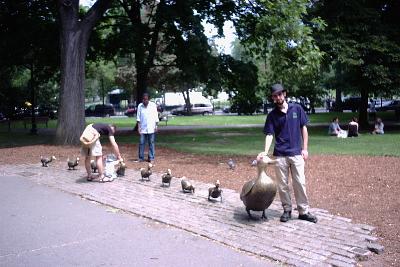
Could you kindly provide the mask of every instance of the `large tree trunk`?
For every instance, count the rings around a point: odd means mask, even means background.
[[[369,128],[368,117],[368,90],[367,90],[363,88],[361,91],[361,101],[359,109],[359,122],[360,128],[364,129],[364,130]]]
[[[144,66],[143,62],[140,62],[140,60],[137,60],[136,66],[137,70],[136,79],[137,77],[136,86],[137,84],[136,91],[136,105],[139,105],[142,101],[143,92],[144,94],[147,90],[148,72],[145,72]]]
[[[149,45],[146,42],[144,29],[147,27],[142,22],[143,8],[141,1],[126,1],[122,1],[122,5],[134,27],[134,41],[133,45],[135,53],[135,64],[137,72],[136,77],[136,103],[137,105],[142,102],[143,93],[147,91],[149,75],[150,71],[153,66],[154,60],[156,53],[159,34],[163,22],[161,18],[163,7],[165,4],[165,0],[160,0],[157,6],[155,17],[156,22],[154,28],[153,28]]]
[[[84,113],[85,95],[84,85],[85,73],[85,58],[87,50],[88,35],[80,29],[76,30],[63,31],[61,39],[61,73],[62,71],[60,97],[59,116],[56,133],[56,142],[59,144],[79,144],[79,137],[85,125],[85,117]]]
[[[84,105],[85,93],[84,87],[85,73],[85,60],[90,34],[95,25],[111,4],[112,0],[97,0],[83,18],[79,15],[79,0],[57,0],[61,28],[60,33],[61,59],[61,80],[60,99],[59,114],[56,132],[56,144],[73,145],[79,144],[79,137],[85,125]]]
[[[334,111],[338,112],[342,112],[343,111],[342,106],[342,98],[341,100],[342,94],[342,90],[340,88],[336,88],[335,101],[335,106]]]
[[[185,108],[188,114],[191,115],[192,113],[190,98],[190,92],[189,88],[187,88],[183,90],[182,93],[185,103]]]

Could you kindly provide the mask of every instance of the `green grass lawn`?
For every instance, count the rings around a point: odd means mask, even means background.
[[[255,155],[264,148],[264,135],[261,127],[240,129],[236,128],[222,129],[201,129],[176,134],[163,133],[157,135],[156,146],[163,146],[186,152],[209,154],[250,155]],[[360,137],[343,139],[327,136],[327,127],[315,127],[309,126],[310,135],[309,150],[311,154],[335,154],[358,155],[377,155],[400,156],[400,131],[396,128],[386,131],[384,136],[371,135],[363,131]],[[255,116],[178,116],[169,120],[167,125],[226,125],[249,124],[263,124],[265,120],[265,115],[257,115]],[[35,144],[47,144],[52,142],[54,136],[44,135],[33,136],[28,134],[29,129],[24,129],[22,125],[13,125],[10,134],[4,124],[0,130],[0,147],[11,147]],[[115,123],[119,127],[133,127],[135,123],[135,118],[89,118],[86,123],[102,122],[107,123]],[[338,114],[332,113],[321,113],[310,115],[311,123],[324,123],[328,124],[331,118]],[[120,143],[138,143],[138,135],[132,136],[118,136],[116,140]],[[354,113],[339,113],[342,122],[349,120]],[[49,128],[55,128],[56,121],[49,121]],[[166,124],[160,122],[161,127]],[[40,129],[45,125],[39,125]]]
[[[262,132],[262,128],[252,128],[238,129],[203,129],[194,131],[189,133],[173,134],[157,134],[156,145],[175,149],[179,151],[186,152],[205,154],[240,155],[255,155],[264,149],[265,136]],[[348,138],[344,139],[327,136],[327,129],[319,127],[310,127],[309,132],[310,136],[309,141],[309,152],[312,154],[332,154],[355,155],[388,156],[400,156],[400,132],[390,132],[383,135],[372,135],[368,133],[363,133],[357,138]],[[118,137],[119,142],[130,143],[138,143],[138,136],[124,136]]]
[[[265,124],[266,115],[260,114],[261,115],[243,116],[216,116],[212,115],[208,116],[174,116],[170,117],[167,123],[163,121],[159,122],[161,127],[167,125],[172,126],[195,125],[229,125],[252,124]],[[333,112],[329,113],[318,113],[309,115],[309,119],[311,123],[322,123],[329,124],[333,117],[339,117],[340,123],[343,124],[347,124],[353,116],[358,116],[358,114],[349,112],[343,113],[338,113]],[[86,119],[86,123],[113,123],[117,125],[117,127],[133,127],[136,122],[136,117],[122,117],[96,118],[91,117]],[[380,112],[376,115],[382,118],[384,122],[394,120],[394,112]],[[23,129],[24,127],[23,122],[12,122],[12,129]],[[48,128],[56,128],[57,120],[50,120],[48,124]],[[7,124],[0,124],[0,132],[7,131]],[[38,127],[43,129],[44,124],[40,123]],[[27,125],[28,129],[31,125]]]
[[[167,123],[160,121],[160,127],[167,125],[172,126],[195,125],[228,125],[251,124],[265,124],[266,115],[260,114],[261,115],[243,116],[212,116],[214,115],[206,116],[174,116],[170,117]],[[309,119],[311,123],[322,123],[329,124],[332,120],[332,118],[338,116],[341,124],[347,124],[353,116],[358,116],[358,114],[349,112],[345,113],[340,113],[333,112],[329,113],[318,113],[309,115]],[[133,127],[136,121],[136,118],[88,118],[86,123],[94,123],[98,122],[109,123],[115,123],[119,127]],[[377,114],[377,116],[381,117],[384,121],[393,120],[394,116],[393,112],[382,112]]]

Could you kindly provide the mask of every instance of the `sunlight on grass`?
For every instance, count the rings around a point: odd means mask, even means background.
[[[265,137],[262,131],[265,115],[255,116],[180,116],[169,120],[167,125],[224,125],[257,124],[257,127],[233,128],[193,129],[189,132],[170,133],[164,132],[157,134],[156,145],[171,148],[185,152],[208,154],[241,155],[254,155],[263,150]],[[337,113],[321,113],[310,116],[311,122],[325,122],[326,126],[309,126],[309,150],[311,154],[361,155],[380,156],[400,156],[400,132],[396,128],[386,131],[385,135],[373,135],[363,132],[360,137],[343,139],[327,136],[327,122]],[[0,147],[6,147],[21,146],[33,144],[51,144],[55,136],[50,135],[39,135],[35,136],[29,135],[29,129],[24,129],[23,125],[17,125],[8,132],[6,127],[2,127],[0,134]],[[124,127],[133,128],[135,124],[135,118],[89,118],[86,123],[116,123],[118,127]],[[118,143],[138,143],[140,137],[136,134],[128,136],[117,136]],[[353,113],[340,113],[344,120],[351,117]],[[56,121],[49,121],[49,127],[55,127]],[[18,130],[17,126],[23,128]],[[161,122],[161,127],[165,125]]]
[[[248,128],[246,129],[229,129],[206,131],[208,130],[199,130],[189,134],[180,134],[179,137],[158,135],[157,140],[157,145],[171,148],[185,152],[208,154],[252,155],[256,154],[264,149],[264,141],[265,137],[261,128]],[[325,128],[310,128],[309,150],[311,154],[361,155],[380,156],[400,156],[400,133],[388,133],[384,135],[373,135],[366,133],[357,138],[350,138],[344,139],[327,136]]]

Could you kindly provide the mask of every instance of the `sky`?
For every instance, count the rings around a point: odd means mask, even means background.
[[[223,29],[225,37],[223,38],[215,38],[215,42],[220,52],[227,54],[231,54],[232,49],[231,44],[235,39],[235,30],[232,23],[233,22],[227,21],[224,26]],[[217,30],[213,25],[204,23],[203,25],[205,29],[205,33],[208,38],[212,38],[217,34]],[[90,6],[96,1],[94,0],[80,0],[80,4],[84,6]]]

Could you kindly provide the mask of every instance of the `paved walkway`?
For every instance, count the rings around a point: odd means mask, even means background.
[[[79,171],[68,171],[65,163],[57,162],[47,168],[41,167],[40,163],[14,166],[10,165],[4,165],[0,167],[0,175],[15,175],[22,176],[37,183],[42,184],[120,209],[194,233],[227,245],[233,248],[248,252],[288,265],[303,266],[313,265],[322,266],[355,266],[358,261],[367,260],[372,251],[379,253],[383,251],[383,247],[377,243],[377,238],[371,235],[372,226],[352,223],[350,219],[333,215],[323,209],[311,209],[320,218],[317,224],[294,219],[286,223],[279,223],[282,208],[279,202],[275,201],[267,211],[268,221],[249,221],[246,212],[237,192],[227,189],[223,190],[223,202],[216,201],[212,202],[207,201],[208,188],[212,185],[194,181],[196,189],[195,194],[182,193],[179,179],[173,179],[170,187],[162,188],[160,174],[153,174],[150,181],[141,181],[139,170],[127,169],[126,176],[117,179],[111,183],[86,182],[83,176],[83,166],[79,166]]]
[[[275,267],[274,263],[267,261],[263,258],[234,250],[229,247],[186,231],[125,212],[114,208],[84,200],[72,194],[66,193],[57,189],[37,184],[33,181],[20,176],[0,176],[0,215],[0,267],[89,267],[114,266],[189,267],[205,266],[210,267],[224,266],[249,267]]]

